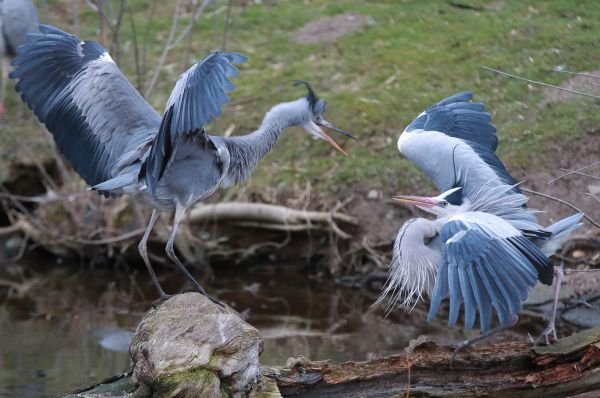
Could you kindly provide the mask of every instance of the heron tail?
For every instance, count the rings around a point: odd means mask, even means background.
[[[539,239],[539,241],[535,242],[546,256],[550,256],[560,250],[573,231],[574,231],[582,225],[580,222],[583,216],[583,213],[578,213],[565,218],[545,228],[545,230],[551,234],[548,237]]]

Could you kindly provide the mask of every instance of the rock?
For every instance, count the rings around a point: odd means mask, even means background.
[[[169,397],[205,397],[244,396],[251,391],[260,378],[259,356],[263,347],[263,341],[257,329],[242,320],[239,314],[229,307],[221,308],[199,293],[185,293],[173,297],[147,313],[138,327],[130,347],[130,353],[133,363],[133,380],[140,385],[140,391],[149,391],[152,396]]]

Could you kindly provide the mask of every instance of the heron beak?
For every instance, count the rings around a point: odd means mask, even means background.
[[[331,145],[335,149],[347,157],[348,155],[339,145],[316,124],[312,122],[305,126],[305,129],[310,133],[322,139]]]
[[[322,119],[317,122],[314,122],[318,125],[335,131],[343,135],[353,139],[358,140],[346,131],[342,130],[343,129],[338,128],[327,121],[323,119]]]
[[[403,195],[399,195],[397,196],[393,196],[392,199],[398,202],[405,204],[414,205],[427,208],[431,208],[436,206],[440,206],[440,202],[434,198],[428,197],[413,196]]]

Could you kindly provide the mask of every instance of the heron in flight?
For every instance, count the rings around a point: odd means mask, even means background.
[[[452,96],[430,107],[408,126],[397,141],[399,150],[432,178],[435,184],[443,193],[435,197],[395,196],[396,201],[416,206],[437,216],[435,220],[420,218],[408,220],[401,228],[395,241],[389,277],[379,301],[390,296],[390,305],[410,309],[427,294],[431,300],[428,318],[434,319],[443,298],[450,298],[449,326],[455,326],[462,305],[464,309],[464,324],[467,329],[473,328],[477,312],[482,335],[458,344],[457,348],[466,347],[517,323],[520,305],[527,297],[529,289],[538,281],[548,285],[552,285],[554,273],[549,258],[579,225],[583,214],[575,214],[545,228],[540,225],[533,211],[527,208],[527,199],[495,153],[497,142],[496,130],[483,104],[470,102],[472,94],[467,92]],[[556,308],[544,334],[555,333],[554,322]],[[492,309],[497,314],[499,325],[491,330]]]
[[[39,21],[38,13],[35,5],[32,0],[0,0],[0,57],[2,57],[2,72],[0,84],[0,117],[4,112],[4,102],[6,91],[6,86],[9,67],[7,57],[15,55],[17,47],[25,43],[27,34],[38,31]]]
[[[327,103],[318,97],[308,82],[296,82],[306,87],[308,95],[291,102],[280,103],[267,112],[259,129],[247,135],[230,137],[209,135],[204,126],[221,113],[221,106],[229,101],[226,92],[235,89],[229,79],[239,73],[235,66],[247,60],[243,55],[229,52],[214,52],[181,75],[168,100],[162,117],[151,107],[128,81],[103,47],[94,41],[85,41],[51,26],[40,25],[40,33],[29,35],[27,43],[19,48],[19,56],[13,60],[14,70],[10,77],[17,80],[16,88],[25,102],[52,134],[57,146],[80,176],[95,190],[108,197],[130,194],[147,202],[154,208],[138,248],[161,299],[169,298],[160,285],[147,255],[147,239],[161,211],[174,211],[173,227],[166,245],[166,254],[199,292],[208,295],[176,256],[173,245],[178,227],[189,207],[214,193],[220,187],[228,187],[247,180],[259,161],[270,151],[284,130],[292,126],[299,126],[311,135],[324,140],[340,152],[345,153],[321,127],[326,127],[353,138],[350,134],[332,125],[323,118]]]

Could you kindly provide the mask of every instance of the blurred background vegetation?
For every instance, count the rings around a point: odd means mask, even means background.
[[[354,183],[363,189],[387,187],[398,190],[414,187],[416,171],[397,153],[394,143],[404,127],[429,104],[461,90],[474,90],[477,99],[486,102],[499,129],[501,158],[516,169],[553,165],[543,158],[544,146],[557,141],[566,144],[598,128],[597,102],[574,97],[555,106],[547,91],[502,78],[479,68],[484,65],[559,85],[568,75],[550,72],[557,67],[575,71],[592,71],[599,67],[600,4],[594,1],[475,1],[469,0],[433,2],[409,1],[327,1],[179,0],[166,2],[157,0],[89,1],[50,0],[38,3],[41,20],[90,40],[101,40],[133,84],[145,95],[169,37],[177,7],[176,39],[192,22],[190,31],[169,50],[148,101],[161,111],[179,74],[216,48],[238,51],[250,56],[236,81],[237,88],[225,115],[210,127],[213,134],[223,134],[231,125],[235,133],[247,133],[258,126],[264,113],[276,103],[297,98],[303,91],[290,85],[295,78],[311,81],[320,95],[329,101],[328,118],[354,133],[360,141],[344,143],[350,157],[338,157],[326,146],[309,142],[299,130],[288,134],[258,169],[247,189],[260,191],[266,186],[281,189],[310,182],[318,191],[335,196]],[[27,156],[19,148],[25,143],[37,157],[52,157],[52,150],[36,122],[12,94],[2,124],[2,179],[7,179],[7,163],[26,160]],[[346,17],[310,28],[310,23],[342,15]],[[88,3],[98,4],[109,20],[107,24]],[[192,23],[194,13],[208,3],[196,22]]]

